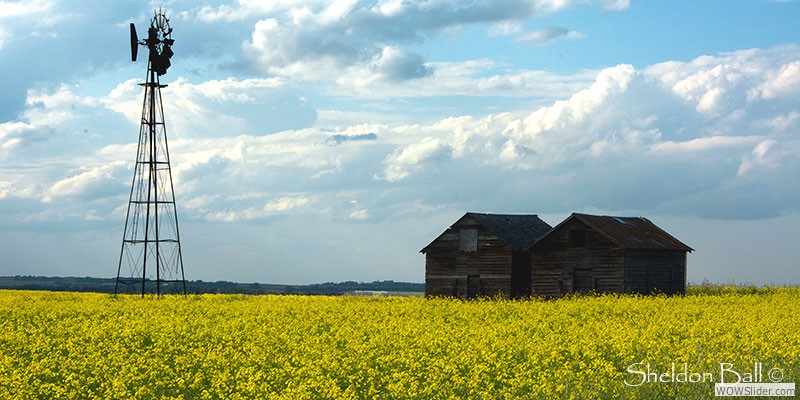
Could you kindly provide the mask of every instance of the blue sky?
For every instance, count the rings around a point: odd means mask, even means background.
[[[465,212],[537,213],[554,226],[572,212],[647,217],[692,247],[687,278],[694,281],[800,284],[800,23],[800,1],[579,1],[575,0],[429,1],[166,1],[161,3],[33,0],[0,3],[0,116],[0,275],[115,276],[135,151],[146,64],[129,62],[128,23],[135,22],[142,35],[154,8],[162,7],[171,18],[176,53],[163,90],[187,279],[299,283],[352,280],[424,281],[424,257],[417,252]]]

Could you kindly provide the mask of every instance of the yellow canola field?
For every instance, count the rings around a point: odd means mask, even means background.
[[[747,294],[733,293],[679,297],[591,296],[550,301],[458,300],[452,299],[209,295],[161,298],[113,297],[109,295],[0,290],[0,398],[7,399],[251,399],[272,398],[295,399],[405,399],[469,398],[473,399],[714,398],[714,383],[721,379],[772,379],[800,384],[800,289],[784,288]]]

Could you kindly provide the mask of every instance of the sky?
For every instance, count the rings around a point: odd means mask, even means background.
[[[147,57],[130,62],[129,22],[145,33],[154,9],[163,8],[174,30],[173,65],[161,81],[176,197],[186,278],[192,280],[303,284],[331,281],[424,281],[424,256],[418,252],[466,212],[537,214],[554,226],[574,212],[620,216],[644,216],[696,250],[688,256],[688,281],[698,283],[800,284],[800,27],[799,1],[473,0],[212,1],[178,0],[161,2],[24,0],[0,2],[0,243],[0,275],[115,277],[138,138]]]

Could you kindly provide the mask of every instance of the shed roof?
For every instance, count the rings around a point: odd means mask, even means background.
[[[603,235],[620,248],[625,249],[652,249],[693,251],[693,249],[680,241],[644,217],[626,217],[600,216],[585,214],[573,213],[571,216],[557,226],[554,231],[564,224],[573,219],[577,219],[592,229]]]
[[[429,247],[445,233],[460,223],[466,218],[471,218],[494,234],[510,247],[514,251],[521,251],[527,249],[531,244],[551,230],[551,226],[542,220],[536,214],[494,214],[467,212],[441,235],[420,251],[424,254]]]

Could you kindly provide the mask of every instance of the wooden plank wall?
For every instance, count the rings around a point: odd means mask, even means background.
[[[626,292],[649,294],[654,292],[669,294],[685,294],[686,284],[686,252],[678,250],[627,250],[625,262]]]
[[[511,276],[512,254],[511,248],[488,230],[481,226],[464,221],[461,225],[455,226],[443,234],[426,249],[426,296],[448,296],[467,297],[471,293],[483,296],[493,296],[499,294],[507,296],[511,293]],[[477,228],[478,238],[477,250],[473,252],[463,252],[459,250],[460,230],[463,227]]]
[[[654,292],[673,294],[685,294],[686,276],[686,252],[670,250],[622,250],[604,236],[585,226],[579,220],[572,220],[560,227],[534,246],[531,256],[531,294],[535,296],[558,297],[568,294],[587,291],[624,293],[629,292],[648,294]],[[513,255],[508,245],[473,220],[466,218],[444,233],[426,248],[426,295],[463,297],[503,295],[509,297],[512,292],[511,280]],[[462,251],[460,228],[477,228],[477,251]],[[583,246],[570,241],[570,232],[574,230],[582,230],[586,233]]]
[[[594,290],[598,292],[622,292],[624,288],[624,275],[623,252],[603,236],[588,228],[580,221],[573,220],[560,227],[534,246],[532,254],[532,294],[536,296],[559,297],[565,294]],[[570,234],[571,230],[583,230],[585,234],[584,246],[575,246],[570,244]]]

